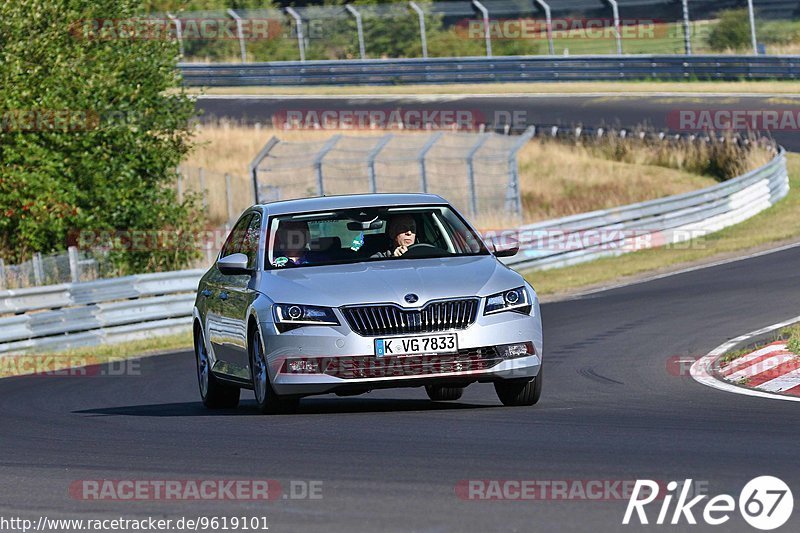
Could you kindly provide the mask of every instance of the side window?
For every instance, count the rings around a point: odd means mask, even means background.
[[[238,221],[230,233],[224,245],[220,254],[220,257],[225,257],[232,254],[243,252],[242,244],[245,235],[249,226],[249,223],[253,215],[249,214]]]
[[[254,213],[251,218],[248,226],[244,234],[242,244],[242,253],[245,253],[248,257],[248,268],[255,268],[257,265],[257,260],[261,227],[261,217],[259,213]]]

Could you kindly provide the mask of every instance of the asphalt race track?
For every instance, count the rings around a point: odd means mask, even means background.
[[[800,105],[800,96],[692,95],[641,95],[631,96],[609,95],[511,95],[490,96],[392,96],[370,97],[324,96],[317,97],[219,96],[204,96],[198,99],[196,108],[203,113],[203,120],[229,118],[248,123],[271,124],[274,116],[281,116],[289,110],[304,112],[331,110],[335,111],[396,110],[460,111],[470,113],[477,121],[491,124],[510,123],[519,131],[530,125],[599,126],[629,128],[645,124],[659,129],[668,128],[680,130],[679,112],[684,111],[731,111],[763,113],[767,111],[794,111],[795,123]],[[772,136],[790,151],[800,151],[800,127],[785,123],[783,129],[773,131]]]
[[[266,516],[271,531],[623,531],[630,530],[753,531],[736,512],[725,526],[620,526],[626,501],[470,501],[459,499],[454,489],[460,479],[625,480],[648,478],[665,482],[690,478],[706,483],[709,494],[737,494],[749,479],[762,475],[778,475],[800,496],[800,415],[795,403],[747,397],[710,389],[670,370],[674,356],[700,356],[731,337],[797,315],[800,298],[800,247],[543,306],[546,381],[541,402],[533,408],[501,408],[490,385],[472,386],[458,403],[431,404],[421,389],[375,392],[355,398],[319,397],[302,401],[299,415],[265,417],[257,414],[249,390],[240,410],[208,412],[200,405],[192,353],[142,359],[140,375],[113,377],[31,377],[0,380],[0,427],[1,515],[67,517],[163,516]],[[69,487],[76,479],[194,479],[269,478],[287,487],[290,481],[322,480],[322,499],[280,499],[270,502],[81,501],[70,496]],[[648,515],[655,521],[657,506]]]

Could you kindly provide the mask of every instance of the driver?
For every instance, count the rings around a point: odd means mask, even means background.
[[[376,258],[379,257],[399,257],[406,253],[409,247],[415,244],[416,240],[416,222],[412,215],[398,215],[390,218],[387,228],[387,235],[390,239],[391,243],[389,249],[383,252],[379,252],[370,257]]]

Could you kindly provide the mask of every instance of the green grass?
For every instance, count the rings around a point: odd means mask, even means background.
[[[800,155],[790,153],[788,157],[791,189],[787,197],[771,208],[746,221],[705,237],[702,241],[694,241],[673,246],[635,252],[616,257],[603,258],[588,263],[560,269],[525,272],[525,277],[537,290],[540,295],[547,295],[618,282],[623,279],[665,269],[675,269],[698,262],[722,257],[762,246],[800,239]]]
[[[787,347],[791,352],[795,354],[800,355],[800,324],[796,324],[783,330],[782,331],[782,337],[787,340]]]
[[[726,353],[722,356],[718,358],[715,366],[718,368],[722,367],[743,356],[753,352],[756,348],[751,346],[749,347],[731,351]]]
[[[800,324],[795,324],[781,330],[778,336],[778,340],[783,340],[787,341],[787,349],[795,354],[800,355]],[[768,340],[740,349],[731,351],[726,353],[717,359],[717,368],[724,366],[741,357],[757,350],[773,342],[773,340]],[[745,380],[743,384],[747,385]]]

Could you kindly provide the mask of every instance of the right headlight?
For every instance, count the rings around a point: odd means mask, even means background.
[[[280,330],[286,330],[301,326],[312,325],[327,325],[331,326],[340,324],[331,308],[305,305],[289,304],[276,304],[274,307],[274,314],[275,322]]]
[[[531,301],[525,286],[501,292],[487,297],[484,309],[484,315],[508,311],[512,311],[524,314],[528,314],[531,310]]]

